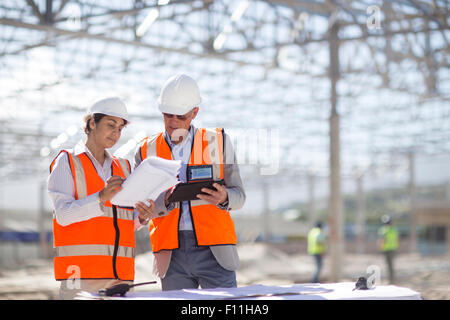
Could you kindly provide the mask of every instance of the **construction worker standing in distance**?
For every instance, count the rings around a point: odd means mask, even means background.
[[[310,230],[308,234],[307,241],[307,249],[308,253],[314,257],[316,268],[316,270],[312,280],[313,283],[319,283],[319,276],[322,268],[323,262],[323,255],[326,249],[326,241],[324,233],[322,227],[322,222],[318,221],[315,226],[315,227]]]
[[[380,249],[385,257],[386,263],[388,269],[389,275],[389,280],[390,284],[394,283],[394,268],[393,261],[395,252],[398,248],[398,232],[396,228],[392,226],[392,221],[389,215],[383,215],[381,219],[383,226],[378,230],[379,240],[379,245]]]
[[[240,209],[245,201],[245,195],[232,144],[222,128],[207,129],[194,127],[191,123],[197,116],[201,99],[198,86],[194,79],[184,74],[179,74],[168,79],[162,89],[157,103],[163,118],[165,131],[143,139],[135,154],[135,166],[150,155],[172,160],[181,160],[182,164],[180,171],[179,180],[184,183],[190,183],[201,180],[215,181],[212,188],[203,188],[194,200],[165,203],[170,214],[152,219],[149,224],[151,245],[154,256],[154,273],[161,278],[162,290],[169,290],[196,288],[237,287],[235,271],[239,265],[239,259],[236,248],[237,238],[233,221],[229,211]],[[165,199],[171,193],[167,192]],[[225,183],[220,185],[217,181]]]

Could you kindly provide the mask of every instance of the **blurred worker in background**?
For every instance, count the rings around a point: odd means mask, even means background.
[[[163,117],[165,131],[143,139],[135,154],[135,167],[150,155],[172,160],[182,160],[179,178],[181,182],[195,182],[199,175],[207,174],[201,178],[216,181],[224,181],[224,186],[214,182],[213,189],[203,188],[198,200],[185,201],[167,204],[170,211],[168,215],[155,218],[150,221],[150,238],[154,259],[154,273],[161,278],[162,290],[194,288],[237,287],[235,271],[239,265],[239,259],[236,248],[237,238],[230,211],[240,209],[245,201],[245,195],[232,144],[222,128],[207,129],[194,127],[191,123],[197,116],[201,99],[198,86],[194,79],[186,75],[180,74],[169,78],[164,85],[158,99],[158,105]]]
[[[81,141],[72,149],[61,151],[51,164],[48,180],[48,191],[54,207],[53,229],[54,245],[56,252],[54,263],[55,280],[61,281],[60,299],[73,299],[80,290],[92,292],[122,282],[130,282],[134,281],[135,230],[147,221],[155,209],[142,203],[137,204],[137,211],[112,205],[110,201],[115,194],[121,190],[121,184],[130,173],[131,169],[128,160],[114,157],[105,149],[113,147],[119,140],[121,132],[128,122],[128,115],[125,104],[119,98],[108,98],[99,101],[92,106],[85,118],[85,131],[87,138],[85,142]]]
[[[316,266],[316,270],[314,276],[312,280],[313,283],[319,283],[319,276],[322,268],[323,262],[323,255],[326,249],[326,240],[324,232],[322,227],[324,227],[320,221],[316,223],[315,227],[310,230],[308,234],[307,241],[307,248],[308,254],[312,255],[314,258]]]
[[[380,249],[384,255],[386,260],[386,264],[388,269],[389,275],[389,281],[391,284],[394,283],[394,270],[393,261],[395,252],[398,247],[398,232],[396,228],[392,226],[392,222],[390,216],[384,214],[381,219],[383,226],[378,230],[379,240],[379,245]]]

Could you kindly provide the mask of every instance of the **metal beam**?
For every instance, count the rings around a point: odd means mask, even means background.
[[[42,14],[39,9],[39,8],[33,0],[26,0],[27,4],[31,7],[33,14],[38,18],[41,23],[43,22],[44,18]]]
[[[285,0],[263,0],[272,5],[277,5],[292,8],[297,11],[303,11],[312,14],[319,15],[325,17],[329,17],[334,10],[336,6],[331,5],[327,2],[320,3],[316,1],[307,1]]]
[[[223,55],[215,54],[205,54],[193,52],[183,48],[182,49],[165,47],[150,44],[140,41],[120,39],[106,36],[102,34],[92,34],[85,31],[74,31],[57,28],[52,26],[32,24],[8,18],[0,18],[0,24],[8,25],[18,27],[46,32],[51,32],[60,35],[70,35],[79,38],[84,38],[127,45],[152,49],[158,51],[179,53],[181,54],[188,55],[200,58],[216,58],[235,63],[239,65],[262,65],[259,63],[255,63],[248,61],[243,61],[230,58]]]

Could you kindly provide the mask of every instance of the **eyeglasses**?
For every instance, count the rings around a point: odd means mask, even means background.
[[[182,120],[183,121],[187,119],[191,116],[192,112],[190,112],[184,115],[177,115],[165,113],[163,113],[163,116],[170,119],[174,117],[175,117],[179,120]]]

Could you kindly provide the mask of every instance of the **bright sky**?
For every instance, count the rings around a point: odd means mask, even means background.
[[[203,99],[200,113],[194,124],[198,126],[223,126],[234,137],[256,132],[256,140],[262,143],[265,134],[278,136],[269,147],[276,146],[278,156],[270,162],[297,172],[318,171],[324,178],[328,173],[328,146],[329,80],[319,76],[327,73],[328,47],[315,43],[308,47],[308,56],[301,47],[289,45],[281,49],[278,58],[281,69],[267,71],[259,66],[242,66],[216,59],[200,59],[169,52],[160,53],[144,48],[136,49],[116,44],[83,40],[62,40],[54,47],[39,47],[28,51],[22,55],[8,55],[0,57],[0,120],[32,127],[39,121],[46,122],[45,132],[54,136],[56,140],[46,145],[43,154],[51,153],[42,162],[47,163],[62,147],[70,147],[83,136],[81,131],[74,132],[73,128],[79,128],[84,110],[96,100],[112,95],[119,96],[125,101],[133,119],[115,150],[130,151],[125,155],[132,160],[133,144],[144,134],[151,134],[162,130],[162,119],[142,119],[138,115],[159,117],[155,100],[164,81],[175,73],[186,72],[198,80]],[[340,97],[342,156],[343,173],[348,176],[355,167],[367,168],[372,163],[386,167],[394,167],[394,182],[403,183],[407,167],[407,159],[404,155],[379,152],[377,148],[408,146],[421,137],[442,129],[448,130],[450,104],[432,101],[418,104],[416,99],[405,93],[394,93],[377,88],[382,80],[372,74],[343,75],[338,87]],[[158,19],[149,27],[144,39],[147,43],[181,47],[189,35],[199,40],[206,35],[203,29],[181,30],[174,22]],[[341,69],[373,67],[373,59],[368,48],[349,42],[341,46]],[[419,83],[417,74],[407,62],[391,70],[393,83]],[[42,41],[42,35],[25,30],[2,27],[4,38],[33,38],[28,44]],[[428,159],[419,172],[424,172],[422,181],[439,181],[447,177],[442,174],[442,165],[446,160],[430,168]],[[233,22],[224,44],[228,48],[239,48],[242,44],[242,36],[232,31],[246,26],[243,19]],[[305,16],[304,29],[317,35],[327,27],[327,21],[321,17]],[[250,3],[243,14],[268,19],[275,19],[264,3]],[[76,31],[81,25],[76,18],[80,13],[77,5],[69,3],[64,11],[74,18],[58,27]],[[273,53],[272,48],[264,51],[245,53],[246,61],[268,60]],[[227,16],[216,20],[220,30],[228,31],[232,18]],[[247,205],[252,209],[261,206],[256,188]],[[266,26],[260,29],[260,42],[268,41],[273,30]],[[291,31],[287,27],[280,29],[280,40],[290,41]],[[298,198],[298,193],[286,191],[284,195],[293,200]],[[274,197],[273,207],[282,206],[286,203]],[[286,8],[279,14],[292,18],[292,12]],[[440,46],[443,40],[433,36],[433,45]],[[15,192],[13,186],[6,188],[0,183],[3,192]],[[292,69],[314,75],[292,75]],[[242,1],[234,1],[231,7],[233,13]],[[105,19],[110,26],[118,26],[114,19]],[[68,128],[74,135],[64,142]],[[13,52],[14,45],[0,42]],[[125,61],[129,61],[128,72],[124,73]],[[386,173],[383,181],[388,185],[390,180]],[[165,10],[161,8],[159,17],[165,17]],[[300,181],[301,187],[306,190],[306,181]],[[267,159],[258,155],[257,159],[264,163]],[[189,18],[198,21],[199,17],[192,14]],[[164,38],[160,37],[162,30],[168,35]],[[172,40],[173,36],[179,37],[179,43]],[[247,158],[254,155],[247,149]],[[35,201],[30,200],[30,205],[35,207]],[[285,187],[292,190],[292,184]],[[239,52],[236,57],[244,56]]]

